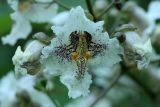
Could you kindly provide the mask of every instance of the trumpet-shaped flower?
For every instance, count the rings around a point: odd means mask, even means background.
[[[85,16],[84,11],[79,5],[78,7],[71,9],[70,14],[69,12],[69,17],[64,26],[53,26],[52,28],[57,38],[53,38],[51,42],[50,46],[45,47],[42,51],[41,63],[44,65],[44,72],[48,73],[50,75],[57,76],[55,75],[60,75],[61,82],[67,86],[69,90],[69,97],[75,98],[81,96],[81,95],[86,96],[89,91],[89,87],[91,83],[91,77],[88,73],[88,65],[91,64],[95,66],[112,66],[117,63],[121,60],[119,56],[120,53],[121,55],[121,50],[118,42],[117,39],[109,39],[107,32],[103,32],[103,26],[104,22],[100,21],[95,23],[90,20]]]
[[[150,39],[146,40],[143,39],[145,38],[140,37],[136,31],[136,27],[131,24],[125,24],[123,25],[119,28],[116,30],[115,36],[119,37],[119,35],[121,35],[126,36],[123,39],[124,43],[122,43],[122,45],[124,49],[124,54],[125,58],[124,56],[125,62],[126,60],[128,64],[135,64],[136,62],[138,69],[146,68],[150,62],[151,58],[152,59],[153,55],[151,41]]]
[[[124,47],[126,57],[129,59],[132,59],[129,61],[133,62],[131,61],[135,61],[137,64],[138,69],[146,68],[148,65],[150,61],[152,52],[152,47],[150,39],[146,40],[148,41],[143,41],[143,40],[136,32],[132,31],[127,31],[125,32],[126,38],[126,43]]]
[[[17,41],[19,39],[24,39],[28,37],[32,29],[31,24],[31,22],[40,23],[52,22],[51,21],[51,20],[55,15],[57,11],[57,5],[55,4],[53,4],[49,6],[49,4],[47,4],[50,0],[48,2],[48,0],[42,3],[38,3],[44,0],[35,0],[38,2],[35,2],[32,0],[23,1],[19,0],[8,0],[8,3],[14,11],[15,12],[11,14],[11,19],[14,20],[15,23],[12,28],[11,32],[7,36],[2,38],[2,40],[3,44],[7,44],[14,45]]]
[[[24,75],[28,74],[26,73],[33,74],[34,74],[40,71],[41,65],[39,61],[40,56],[41,52],[42,49],[45,45],[40,42],[36,40],[35,40],[31,42],[30,42],[26,48],[24,52],[22,51],[20,46],[19,45],[15,53],[15,54],[12,59],[13,63],[15,66],[15,72],[17,76]]]
[[[20,104],[27,104],[24,106],[31,105],[33,106],[31,107],[37,107],[36,105],[38,105],[38,107],[51,107],[55,107],[55,106],[45,93],[43,93],[34,89],[33,86],[34,88],[35,81],[34,77],[30,77],[30,76],[23,77],[19,79],[16,79],[13,73],[14,72],[10,72],[5,77],[4,76],[0,82],[0,107],[12,107],[23,106]],[[27,102],[28,101],[30,102]]]
[[[147,67],[150,61],[152,50],[151,42],[149,38],[145,43],[140,43],[134,44],[134,45],[136,52],[137,53],[142,57],[139,59],[137,59],[137,63],[139,64],[137,64],[139,69],[142,69],[143,67]]]

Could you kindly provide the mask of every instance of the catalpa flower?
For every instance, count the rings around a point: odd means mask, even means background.
[[[135,30],[137,29],[131,24],[126,24],[122,26],[119,29],[119,31],[125,35],[125,40],[124,44],[121,45],[124,47],[124,54],[127,61],[128,59],[128,64],[133,62],[137,64],[138,69],[142,69],[147,67],[150,62],[152,54],[152,48],[151,41],[150,39],[146,40],[145,41],[142,37],[141,38]]]
[[[75,98],[81,96],[81,95],[86,96],[89,91],[89,87],[92,81],[91,82],[91,77],[89,73],[87,72],[88,70],[88,65],[99,66],[112,66],[117,63],[121,60],[118,54],[121,54],[121,50],[118,42],[116,38],[110,40],[107,32],[103,32],[103,26],[104,22],[102,21],[97,22],[93,22],[86,17],[83,9],[79,6],[78,7],[71,9],[70,14],[69,12],[69,17],[64,26],[53,26],[52,29],[57,37],[52,39],[50,46],[45,47],[42,51],[42,58],[41,56],[42,61],[41,61],[44,66],[44,71],[46,74],[55,76],[60,75],[60,78],[61,82],[67,86],[69,90],[69,94],[68,92],[69,97]]]
[[[1,79],[0,84],[0,107],[21,107],[25,105],[25,106],[38,107],[55,107],[54,103],[49,98],[46,94],[35,89],[34,88],[35,82],[35,78],[30,76],[26,76],[19,79],[16,79],[13,72],[9,72],[6,76]]]
[[[127,2],[124,7],[124,10],[127,12],[128,16],[131,20],[134,25],[138,28],[139,32],[143,37],[146,41],[150,35],[151,37],[151,35],[153,32],[155,28],[156,24],[156,20],[159,19],[160,19],[160,13],[159,15],[160,7],[160,2],[158,1],[152,1],[149,6],[148,9],[148,11],[146,11],[142,8],[138,6],[138,5],[131,1],[129,2]]]
[[[52,22],[51,21],[51,20],[55,15],[57,11],[57,5],[55,4],[50,5],[50,7],[48,3],[52,0],[45,0],[47,1],[43,2],[42,1],[44,0],[36,0],[36,2],[33,0],[8,0],[8,3],[14,11],[15,12],[11,14],[11,19],[15,21],[15,24],[14,24],[10,33],[10,34],[5,37],[2,38],[3,45],[4,44],[14,45],[17,41],[19,39],[24,39],[28,37],[32,29],[31,24],[31,22],[40,23]],[[38,2],[42,2],[41,4]]]
[[[25,52],[22,51],[20,46],[19,45],[15,53],[15,54],[12,59],[13,63],[15,66],[15,72],[17,77],[21,76],[22,75],[31,74],[35,74],[41,70],[41,65],[39,60],[42,48],[45,46],[44,44],[36,40],[32,41],[27,45],[25,50],[23,51]]]

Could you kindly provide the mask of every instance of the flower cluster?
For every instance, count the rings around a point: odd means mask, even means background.
[[[5,37],[2,37],[3,44],[15,45],[18,39],[25,39],[32,33],[36,33],[31,37],[33,37],[24,47],[18,46],[12,59],[15,75],[11,72],[0,81],[0,107],[20,107],[28,103],[28,98],[29,100],[29,104],[35,107],[55,107],[56,103],[54,104],[48,97],[44,88],[39,91],[35,88],[39,81],[43,81],[44,87],[53,90],[53,81],[57,76],[60,80],[60,82],[66,86],[68,90],[68,94],[69,98],[77,99],[65,107],[71,107],[75,106],[82,107],[82,106],[87,107],[97,98],[95,94],[88,95],[90,92],[90,88],[91,84],[97,87],[97,90],[101,89],[104,90],[109,86],[110,82],[115,75],[121,75],[125,73],[130,76],[131,74],[125,71],[129,72],[133,69],[138,71],[143,70],[151,71],[156,67],[156,72],[159,67],[151,62],[160,61],[160,55],[157,54],[153,45],[157,44],[155,38],[160,37],[159,29],[155,30],[156,25],[156,20],[160,18],[160,14],[158,13],[160,10],[160,3],[158,0],[150,3],[147,13],[133,1],[126,2],[122,9],[112,8],[108,16],[100,17],[104,15],[94,16],[94,11],[98,12],[109,9],[112,7],[105,9],[108,4],[105,0],[96,0],[93,11],[88,8],[89,12],[85,11],[81,6],[74,7],[69,10],[61,11],[57,15],[59,1],[45,0],[8,0],[8,3],[15,12],[11,14],[11,18],[15,22],[10,34]],[[52,33],[43,31],[38,32],[32,32],[32,28],[31,23],[47,23]],[[120,82],[120,86],[131,87],[136,87],[134,83],[124,76]],[[109,99],[104,97],[95,107],[112,107]],[[107,24],[113,23],[105,20],[111,18],[117,23],[110,28],[109,29]],[[125,20],[117,15],[119,11],[124,12],[119,14],[125,15]],[[111,95],[115,96],[115,91],[119,90],[118,85]],[[118,0],[115,0],[112,5],[119,5]],[[88,16],[93,14],[94,21]],[[122,96],[119,92],[117,96]],[[132,89],[127,89],[125,90],[129,91]],[[101,19],[105,21],[98,21]],[[115,84],[111,84],[112,87]],[[78,98],[81,97],[82,96],[85,98]],[[7,103],[5,99],[8,99]]]

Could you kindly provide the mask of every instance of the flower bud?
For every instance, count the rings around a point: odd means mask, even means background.
[[[94,4],[95,9],[100,11],[106,8],[107,4],[106,0],[96,0],[95,5]]]

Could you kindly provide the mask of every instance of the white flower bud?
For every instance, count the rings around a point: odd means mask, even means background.
[[[95,3],[95,4],[94,6],[96,10],[100,10],[100,11],[105,9],[107,5],[107,1],[105,0],[96,0]]]

